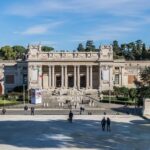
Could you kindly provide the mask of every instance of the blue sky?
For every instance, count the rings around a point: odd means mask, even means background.
[[[9,45],[22,45],[26,46],[29,44],[35,44],[42,43],[40,44],[51,46],[58,50],[72,50],[77,48],[77,46],[80,42],[84,43],[88,40],[93,40],[97,47],[101,44],[111,44],[113,40],[118,40],[120,43],[134,41],[140,39],[147,43],[146,44],[150,45],[150,0],[1,0],[0,3],[0,46]]]

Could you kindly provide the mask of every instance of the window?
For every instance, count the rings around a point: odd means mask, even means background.
[[[115,70],[119,70],[119,67],[115,67]]]
[[[6,75],[5,78],[5,83],[8,84],[14,84],[14,75]]]
[[[23,74],[23,84],[27,84],[27,74]]]
[[[119,84],[119,74],[115,74],[115,84]]]
[[[133,84],[137,79],[135,75],[128,75],[128,84]]]

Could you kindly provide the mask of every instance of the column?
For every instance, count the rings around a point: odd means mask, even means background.
[[[27,82],[28,90],[30,90],[30,83],[31,79],[30,81],[31,77],[30,79],[31,69],[31,67],[28,63],[28,72],[27,77],[28,79],[27,80],[28,84]]]
[[[99,64],[99,90],[101,93],[101,77],[102,79],[101,74],[101,66]]]
[[[52,66],[52,87],[55,88],[55,66]]]
[[[77,81],[78,85],[77,83],[78,89],[80,89],[80,66],[77,66],[77,79],[78,77]]]
[[[65,66],[65,88],[68,88],[68,75],[67,70],[67,66]]]
[[[119,82],[120,86],[122,86],[122,67],[120,67],[120,71]]]
[[[89,87],[89,66],[86,66],[86,89],[90,88]]]
[[[76,66],[74,66],[74,88],[78,87],[77,86],[76,75],[77,74],[76,71]]]
[[[40,65],[38,66],[39,72],[38,76],[40,76],[38,83],[39,81],[39,87],[42,88],[43,84],[43,78],[42,65]]]
[[[51,81],[52,77],[51,70],[51,66],[49,66],[49,88],[53,87],[52,86],[51,82],[52,80]]]
[[[111,91],[112,89],[113,84],[112,73],[112,66],[108,66],[109,68],[109,85]]]
[[[65,87],[64,86],[64,66],[61,66],[61,88]]]
[[[93,86],[93,77],[92,66],[90,66],[90,87],[92,90]]]

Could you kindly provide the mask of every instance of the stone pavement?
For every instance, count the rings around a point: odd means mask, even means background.
[[[101,103],[100,107],[88,107],[83,105],[84,109],[85,107],[85,112],[81,114],[87,115],[90,111],[93,115],[99,115],[104,113],[105,112],[110,115],[119,114],[132,114],[141,115],[142,109],[143,108],[136,108],[136,112],[134,106],[132,106],[124,107],[124,105],[114,104],[109,104]],[[26,114],[29,115],[30,115],[30,107],[33,106],[35,107],[35,114],[38,115],[67,115],[70,109],[66,108],[59,107],[57,108],[51,108],[47,107],[45,108],[41,106],[28,104],[25,105],[28,105],[29,109]],[[24,115],[24,105],[22,104],[23,105],[18,105],[6,107],[7,113],[6,111],[6,115]],[[72,109],[75,114],[80,114],[80,107],[77,107],[76,110],[73,106]],[[0,111],[1,113],[1,109],[2,109],[1,107]]]
[[[34,116],[22,115],[0,115],[0,149],[3,150],[39,150],[37,149],[44,150],[52,150],[50,149],[59,150],[57,149],[66,150],[70,150],[79,149],[86,150],[90,149],[97,150],[95,149],[102,150],[150,150],[150,122],[141,118],[137,116],[127,115],[113,115],[109,116],[111,120],[111,132],[105,132],[101,131],[100,121],[103,117],[103,115],[75,115],[74,118],[73,123],[69,123],[67,120],[68,116],[66,115],[38,115]]]

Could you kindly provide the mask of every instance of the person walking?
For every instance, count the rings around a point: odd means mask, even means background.
[[[80,116],[82,113],[82,107],[80,107]]]
[[[31,115],[34,115],[35,108],[33,107],[31,107]]]
[[[72,111],[70,109],[69,116],[69,122],[72,123],[73,115]]]
[[[107,122],[106,120],[107,126],[107,131],[109,131],[110,133],[111,129],[110,126],[111,122],[109,117],[107,117]]]
[[[26,105],[25,104],[24,109],[25,115],[28,109],[28,106]]]
[[[3,106],[2,113],[4,116],[6,112],[6,110]]]
[[[102,130],[103,131],[105,131],[106,120],[104,116],[101,122]]]

